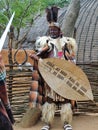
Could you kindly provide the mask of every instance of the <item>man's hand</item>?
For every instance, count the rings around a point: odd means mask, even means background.
[[[39,59],[39,58],[34,52],[33,54],[29,53],[29,55],[28,53],[29,57],[33,59],[38,61]]]

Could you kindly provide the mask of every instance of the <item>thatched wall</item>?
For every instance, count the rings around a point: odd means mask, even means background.
[[[98,64],[98,28],[97,30],[98,26],[98,1],[96,0],[81,0],[81,7],[78,19],[77,18],[76,26],[75,24],[77,32],[76,33],[76,39],[78,44],[77,61],[77,62],[88,63],[97,62]]]

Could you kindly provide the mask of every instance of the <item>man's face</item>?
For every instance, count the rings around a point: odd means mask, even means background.
[[[60,28],[59,28],[55,26],[50,26],[49,29],[49,34],[51,38],[58,38],[60,35]]]

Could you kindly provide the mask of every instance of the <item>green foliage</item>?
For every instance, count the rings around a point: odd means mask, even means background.
[[[1,35],[3,31],[6,26],[6,25],[8,22],[13,12],[15,12],[15,16],[13,22],[13,24],[15,28],[18,32],[18,36],[19,36],[20,30],[21,28],[26,26],[27,25],[32,25],[33,22],[36,15],[41,14],[41,13],[47,6],[56,5],[60,7],[64,6],[65,3],[71,0],[48,0],[50,1],[46,0],[0,0],[0,33]]]

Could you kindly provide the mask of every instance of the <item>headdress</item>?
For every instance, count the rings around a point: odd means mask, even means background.
[[[57,6],[53,6],[50,8],[46,8],[46,15],[47,13],[46,17],[49,24],[49,26],[55,26],[59,28],[59,23],[57,23],[58,16],[58,12],[59,8]]]

